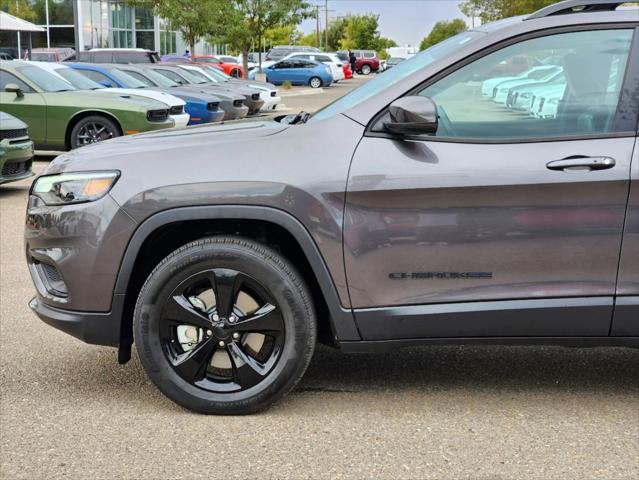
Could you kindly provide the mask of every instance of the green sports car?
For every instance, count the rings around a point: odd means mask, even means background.
[[[33,153],[33,142],[29,139],[27,125],[20,120],[4,112],[0,111],[0,184],[23,179],[33,175],[31,169]]]
[[[28,125],[31,137],[37,149],[67,150],[118,136],[173,127],[173,121],[170,117],[167,104],[151,99],[128,95],[117,95],[109,92],[93,91],[79,91],[58,77],[27,62],[19,61],[7,61],[0,64],[0,110],[7,112],[22,120]]]

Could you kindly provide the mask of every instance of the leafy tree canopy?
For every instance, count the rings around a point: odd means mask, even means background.
[[[420,50],[423,50],[444,40],[457,34],[467,30],[467,25],[465,21],[459,18],[448,21],[440,21],[435,24],[431,31],[422,41],[420,45]]]
[[[557,2],[557,0],[468,0],[460,5],[460,9],[467,17],[480,17],[482,22],[485,23],[509,17],[531,13],[546,6]]]

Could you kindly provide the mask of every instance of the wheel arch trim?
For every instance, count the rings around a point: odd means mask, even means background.
[[[170,224],[184,221],[219,220],[250,220],[270,222],[284,229],[293,236],[306,256],[329,309],[331,328],[337,341],[356,341],[361,340],[351,309],[342,306],[331,274],[315,242],[308,231],[301,222],[287,212],[271,207],[243,205],[216,205],[214,206],[200,206],[182,207],[161,211],[149,217],[139,224],[128,244],[119,268],[114,291],[115,295],[126,294],[138,255],[146,239],[156,230]]]
[[[66,148],[69,148],[71,133],[76,124],[83,118],[93,115],[102,115],[114,121],[119,129],[121,134],[124,134],[121,120],[116,115],[109,111],[101,109],[90,108],[75,112],[71,117],[67,123],[64,140]]]

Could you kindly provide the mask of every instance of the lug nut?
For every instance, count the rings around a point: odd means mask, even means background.
[[[237,317],[236,316],[232,314],[231,316],[230,314],[229,321],[231,323],[235,323],[237,321]]]
[[[237,333],[233,333],[232,337],[234,338],[232,339],[238,340],[240,338],[240,334],[236,332]]]
[[[221,347],[225,347],[225,342],[223,341],[219,341],[219,346]]]
[[[215,322],[219,321],[219,317],[220,318],[218,314],[214,314],[212,318],[213,318],[213,321],[217,321]]]
[[[209,335],[209,337],[213,334],[212,330],[207,330],[206,333],[208,337]]]

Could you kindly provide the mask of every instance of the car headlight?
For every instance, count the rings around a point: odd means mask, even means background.
[[[37,196],[43,200],[47,205],[60,205],[95,201],[101,198],[108,193],[119,177],[120,172],[116,171],[102,171],[102,172],[68,173],[41,176],[34,183],[32,189],[32,194]]]

